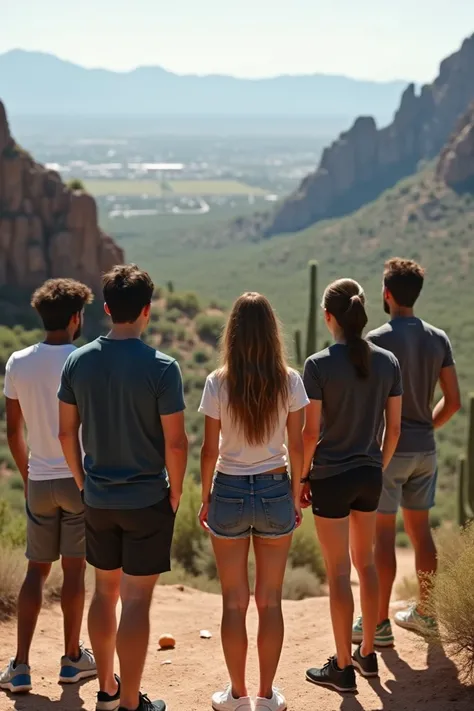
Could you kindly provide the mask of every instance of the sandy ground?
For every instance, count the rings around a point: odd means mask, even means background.
[[[396,647],[382,652],[380,661],[381,673],[380,680],[369,682],[358,677],[358,695],[340,695],[305,682],[304,673],[308,666],[321,665],[334,650],[327,597],[298,602],[285,601],[286,640],[276,682],[287,698],[289,711],[416,711],[423,708],[432,711],[474,711],[474,689],[465,687],[458,679],[457,667],[448,660],[441,649],[428,647],[425,642],[411,633],[395,628]],[[143,687],[151,698],[165,698],[169,711],[198,711],[210,708],[210,695],[227,684],[227,676],[219,639],[220,598],[193,590],[174,587],[159,587],[156,591],[152,612],[152,634]],[[97,684],[96,679],[71,687],[62,687],[56,682],[62,650],[62,623],[59,605],[42,611],[32,653],[33,692],[25,696],[10,697],[0,691],[0,711],[93,711]],[[250,651],[248,667],[249,686],[252,694],[256,691],[257,669],[255,649],[256,627],[256,612],[252,603],[249,615]],[[14,652],[15,624],[0,625],[0,664],[4,664]],[[174,651],[159,652],[157,642],[160,634],[169,631],[176,635],[177,645]],[[400,577],[413,572],[411,555],[400,551],[399,572]],[[213,635],[210,640],[200,639],[198,631],[207,628]],[[354,583],[354,594],[358,611],[358,586]],[[85,624],[82,639],[89,641]]]

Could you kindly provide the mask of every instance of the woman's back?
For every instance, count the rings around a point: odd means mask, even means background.
[[[402,393],[400,370],[397,359],[389,352],[370,344],[370,365],[367,377],[360,377],[350,360],[348,346],[342,343],[337,343],[307,359],[304,374],[304,382],[307,394],[311,400],[321,400],[323,425],[313,464],[312,477],[323,479],[363,465],[382,466],[382,457],[378,436],[382,424],[384,411],[388,398]]]
[[[217,470],[227,475],[254,475],[264,473],[287,465],[287,449],[285,443],[285,434],[288,414],[299,410],[309,404],[301,377],[296,371],[288,369],[288,396],[280,400],[277,415],[265,438],[259,442],[249,442],[241,426],[236,423],[234,415],[229,407],[228,386],[225,374],[222,370],[215,371],[208,376],[199,411],[221,422],[221,429]]]

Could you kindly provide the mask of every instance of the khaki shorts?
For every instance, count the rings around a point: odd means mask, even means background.
[[[85,557],[85,536],[84,507],[79,490],[73,478],[69,478],[40,481],[28,480],[28,493],[26,506],[27,518],[27,545],[26,556],[31,562],[50,563],[58,560],[60,556],[75,558]]]

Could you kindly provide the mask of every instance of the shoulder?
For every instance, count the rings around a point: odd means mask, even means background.
[[[433,336],[445,342],[450,340],[447,333],[443,330],[427,322],[420,320],[420,322],[425,332],[432,336]]]
[[[38,343],[33,345],[25,348],[18,351],[13,352],[10,356],[6,364],[6,369],[10,372],[22,367],[22,366],[30,361],[34,356],[38,346]]]
[[[212,391],[217,393],[220,389],[221,386],[224,381],[224,376],[221,369],[216,369],[209,374],[206,379],[206,388]]]
[[[86,358],[92,353],[96,352],[100,350],[99,343],[99,338],[93,341],[82,346],[78,348],[73,345],[71,351],[67,357],[66,363],[70,365],[70,364],[75,363],[81,359]]]
[[[372,353],[373,358],[378,362],[382,364],[384,363],[393,367],[399,368],[399,364],[398,360],[394,354],[390,351],[374,343],[369,341],[369,346]]]
[[[292,368],[288,368],[288,377],[289,385],[290,389],[293,389],[298,386],[302,379],[300,374],[297,370]]]
[[[393,329],[392,324],[388,322],[375,329],[371,330],[366,337],[368,341],[376,340],[385,336],[389,335],[393,333]]]

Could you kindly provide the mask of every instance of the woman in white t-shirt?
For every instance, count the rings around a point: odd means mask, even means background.
[[[304,409],[309,402],[300,375],[287,366],[282,338],[274,311],[266,298],[258,293],[246,293],[235,302],[227,324],[222,344],[221,367],[208,377],[199,410],[205,414],[205,432],[201,458],[202,504],[199,515],[201,523],[211,534],[223,595],[222,642],[231,683],[225,691],[214,694],[211,704],[216,711],[249,711],[252,707],[246,684],[245,671],[247,651],[246,615],[249,602],[248,559],[251,537],[254,545],[256,568],[255,598],[259,614],[258,649],[260,665],[260,684],[254,711],[283,711],[287,708],[285,698],[273,686],[282,646],[284,633],[281,603],[283,579],[293,531],[301,520],[299,493],[303,464],[302,428],[304,421]],[[288,475],[288,458],[291,469],[291,480]],[[288,450],[285,444],[286,433],[288,437]]]

